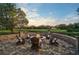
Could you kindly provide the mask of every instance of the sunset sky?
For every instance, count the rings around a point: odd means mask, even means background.
[[[42,25],[49,25],[53,26],[59,24],[67,24],[77,22],[79,22],[79,16],[78,16],[76,11],[79,6],[79,4],[75,3],[77,4],[73,3],[75,4],[65,4],[67,3],[62,4],[50,3],[25,3],[27,4],[23,3],[17,3],[17,7],[19,7],[25,12],[27,16],[26,17],[28,18],[29,22],[28,26],[29,24],[29,26],[33,25],[37,26]]]

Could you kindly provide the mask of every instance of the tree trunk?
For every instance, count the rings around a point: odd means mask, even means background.
[[[19,37],[21,37],[21,32],[19,30]]]
[[[11,28],[11,33],[14,33],[13,28]]]

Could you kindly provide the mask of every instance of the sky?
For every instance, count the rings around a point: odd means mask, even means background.
[[[17,7],[21,8],[26,14],[26,18],[28,19],[29,23],[28,25],[30,26],[35,25],[33,26],[47,25],[54,26],[60,24],[68,24],[72,23],[79,22],[79,16],[78,16],[76,11],[77,9],[78,7],[79,9],[79,4],[77,3],[69,3],[71,4],[65,3],[17,3]]]

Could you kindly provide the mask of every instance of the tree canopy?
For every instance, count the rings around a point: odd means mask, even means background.
[[[25,25],[23,24],[27,25],[28,23],[28,19],[27,21],[26,14],[24,13],[25,12],[20,9],[22,8],[18,8],[17,9],[16,4],[12,3],[4,3],[6,4],[2,3],[0,5],[0,26],[6,29],[8,29],[12,31],[13,33],[13,30],[15,27],[16,26],[19,24],[21,24],[18,22],[21,22],[22,27],[23,26]],[[21,21],[21,20],[22,20],[23,21]]]

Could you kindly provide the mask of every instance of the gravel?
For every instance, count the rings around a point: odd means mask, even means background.
[[[71,54],[75,54],[75,48],[71,48],[71,45],[70,45],[66,43],[67,44],[63,46],[61,42],[60,45],[58,46],[54,46],[47,44],[43,45],[45,46],[39,51],[41,52],[38,52],[32,51],[30,47],[31,47],[31,43],[30,45],[27,41],[24,45],[16,46],[16,45],[14,41],[12,42],[13,41],[9,42],[1,42],[0,45],[0,55],[62,55]],[[60,41],[62,42],[64,41]]]
[[[26,40],[25,44],[23,45],[21,45],[17,46],[16,44],[16,40],[15,39],[13,40],[14,39],[0,42],[0,55],[75,55],[76,54],[76,50],[74,46],[60,39],[58,39],[59,46],[58,44],[58,46],[50,45],[49,44],[49,40],[46,40],[46,43],[45,43],[43,48],[39,50],[41,51],[38,52],[31,50],[31,43],[30,43]]]

